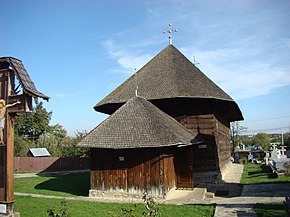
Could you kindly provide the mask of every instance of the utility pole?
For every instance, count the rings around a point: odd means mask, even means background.
[[[281,128],[281,142],[282,146],[284,146],[284,142],[283,133],[283,128]]]

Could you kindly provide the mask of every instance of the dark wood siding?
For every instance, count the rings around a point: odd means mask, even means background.
[[[213,114],[208,114],[206,115],[183,115],[176,118],[181,124],[192,132],[196,137],[196,138],[203,142],[193,145],[193,171],[196,172],[215,170],[219,170],[223,165],[229,161],[231,155],[230,150],[230,144],[229,123],[223,119],[225,118],[217,117]]]
[[[192,146],[188,146],[184,147],[176,148],[175,156],[174,161],[175,165],[176,177],[176,186],[179,188],[192,188],[193,186],[193,173],[192,168],[193,164],[192,157]]]
[[[102,149],[91,149],[91,189],[109,192],[141,194],[146,190],[150,193],[156,195],[164,195],[175,186],[175,175],[173,161],[172,148],[157,148],[147,149],[130,149],[124,150]]]

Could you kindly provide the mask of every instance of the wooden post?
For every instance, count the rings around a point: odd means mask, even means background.
[[[14,125],[13,127],[14,113],[10,115],[8,107],[4,113],[5,122],[3,135],[3,139],[2,143],[0,147],[0,216],[7,216],[12,217],[19,216],[19,214],[14,212],[14,151]],[[9,69],[5,70],[1,70],[0,75],[0,98],[6,101],[6,107],[9,102],[9,96],[13,93],[12,89],[12,85],[14,81],[14,76],[13,72]]]

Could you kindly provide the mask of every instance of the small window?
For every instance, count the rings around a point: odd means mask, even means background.
[[[201,149],[206,149],[207,147],[207,145],[205,144],[201,144],[203,145],[198,145],[198,148]]]
[[[123,156],[119,156],[118,159],[119,162],[121,162],[125,161],[125,157]]]

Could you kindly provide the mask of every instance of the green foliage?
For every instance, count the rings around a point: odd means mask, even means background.
[[[270,138],[268,134],[264,133],[258,133],[258,135],[257,133],[253,139],[253,144],[257,144],[261,146],[264,150],[269,150],[270,146]]]
[[[89,148],[82,148],[76,147],[76,146],[86,134],[86,132],[77,132],[75,137],[70,137],[68,136],[63,139],[60,144],[61,144],[61,149],[62,157],[88,157],[89,155]]]
[[[161,213],[159,210],[158,204],[156,203],[152,197],[148,197],[147,192],[148,191],[145,191],[142,198],[144,199],[145,205],[145,210],[141,212],[143,213],[141,214],[140,215],[136,209],[137,205],[135,204],[134,204],[128,208],[123,208],[122,206],[121,211],[122,215],[120,216],[127,217],[146,217],[150,216],[155,217],[161,217]],[[110,211],[109,213],[112,217],[116,217],[118,216],[116,212]]]
[[[137,217],[139,216],[136,210],[137,205],[135,204],[130,207],[128,208],[121,208],[122,212],[122,216],[125,217]]]
[[[15,123],[15,140],[14,144],[15,152],[15,156],[25,156],[29,148],[38,147],[42,147],[47,148],[50,154],[55,157],[89,157],[89,148],[77,148],[76,146],[78,142],[82,139],[86,132],[77,132],[75,137],[67,136],[67,132],[62,125],[57,124],[51,126],[49,123],[51,119],[52,113],[47,111],[43,106],[42,102],[35,101],[35,107],[32,112],[28,113],[20,113],[17,117]]]
[[[49,217],[69,217],[71,216],[68,209],[68,202],[64,199],[65,200],[61,201],[61,207],[59,212],[57,212],[52,208],[50,207],[47,211]]]
[[[281,145],[282,139],[280,138],[274,138],[270,141],[273,143],[280,143]]]
[[[18,135],[19,134],[15,134],[14,139],[14,145],[15,143],[14,150],[14,155],[20,157],[25,157],[29,148],[31,148],[36,147],[36,146],[35,142],[27,139],[23,137]]]
[[[144,195],[145,205],[146,209],[142,214],[142,216],[146,216],[161,217],[161,214],[159,210],[158,205],[154,200],[152,197],[149,197],[148,199],[147,195]]]
[[[52,112],[47,112],[45,108],[44,109],[43,104],[42,102],[38,102],[38,100],[35,100],[35,107],[32,112],[24,113],[19,113],[17,119],[16,117],[15,127],[14,129],[16,134],[24,137],[31,140],[35,140],[39,138],[39,136],[43,134],[45,132],[49,131],[49,122],[51,119]]]

